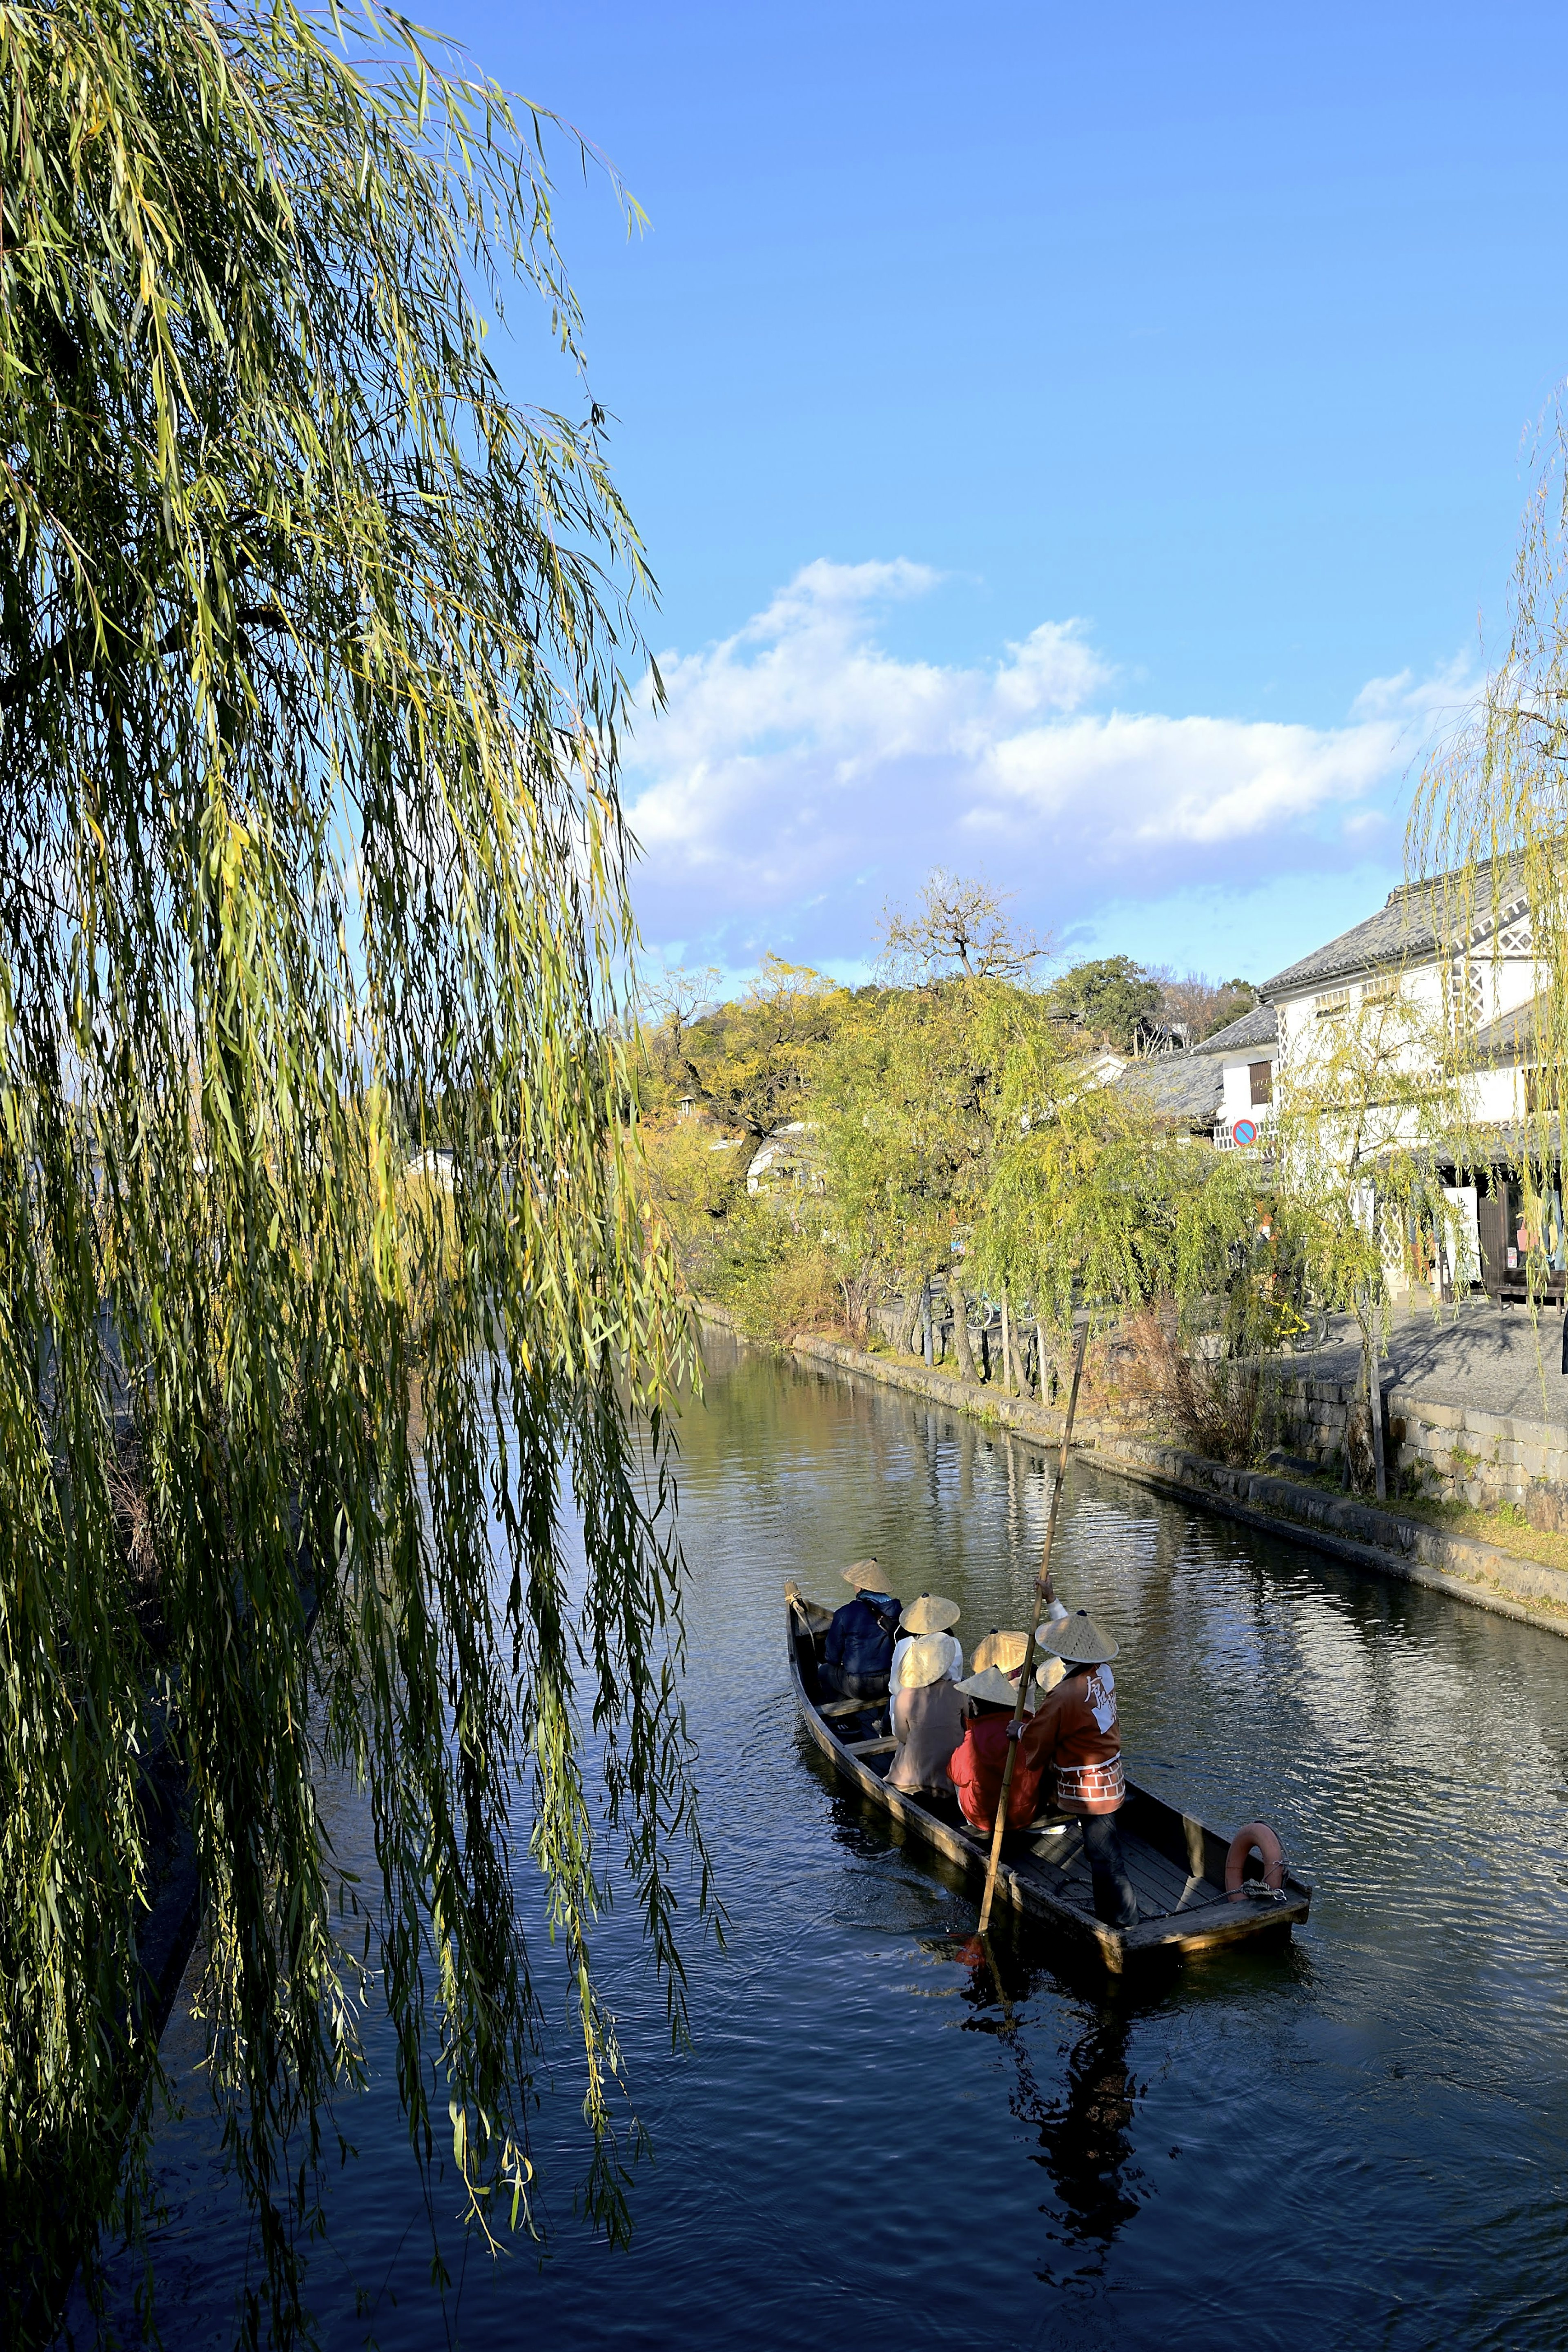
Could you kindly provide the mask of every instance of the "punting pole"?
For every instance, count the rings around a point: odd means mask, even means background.
[[[1026,1699],[1034,1671],[1035,1638],[1051,1576],[1051,1561],[1088,1335],[1088,1318],[1079,1325],[1073,1357],[1071,1381],[1051,1496],[1040,1567],[1036,1578],[1033,1605],[1024,1663],[1019,1674],[1018,1696],[1009,1731],[1007,1750],[989,1854],[985,1891],[979,1918],[979,1933],[983,1938],[988,1932],[1012,1778]]]

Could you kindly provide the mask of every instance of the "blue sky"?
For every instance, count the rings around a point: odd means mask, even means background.
[[[649,635],[669,663],[672,710],[639,730],[627,791],[646,851],[635,888],[645,934],[673,959],[743,969],[767,947],[849,971],[866,951],[883,901],[908,896],[932,862],[987,873],[1066,947],[1260,978],[1371,909],[1399,875],[1413,761],[1462,707],[1501,627],[1532,429],[1568,365],[1568,262],[1559,207],[1568,18],[1560,9],[1029,6],[575,5],[540,11],[463,0],[435,18],[504,81],[570,117],[616,161],[650,218],[629,244],[601,188],[567,192],[561,226],[586,307],[592,387],[616,415],[615,461],[663,589]],[[519,347],[510,375],[521,398],[559,394]]]

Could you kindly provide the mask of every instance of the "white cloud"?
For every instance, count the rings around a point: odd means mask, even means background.
[[[874,620],[883,604],[926,593],[936,575],[911,562],[841,565],[821,561],[807,566],[741,631],[697,654],[661,656],[669,709],[643,721],[627,776],[631,820],[645,853],[634,885],[644,933],[655,941],[703,941],[726,962],[743,963],[767,944],[836,960],[864,953],[874,912],[938,862],[983,872],[1014,890],[1030,918],[1058,929],[1086,919],[1096,903],[1148,900],[1217,882],[1253,887],[1306,861],[1340,867],[1397,849],[1396,789],[1427,730],[1464,694],[1461,673],[1371,681],[1343,726],[1328,728],[1102,708],[1114,677],[1076,621],[1046,622],[988,665],[966,667],[898,658],[878,642]]]

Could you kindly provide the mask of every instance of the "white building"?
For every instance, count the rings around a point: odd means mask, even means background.
[[[1396,888],[1377,913],[1266,982],[1260,992],[1279,1014],[1281,1050],[1286,1058],[1310,1056],[1323,1025],[1400,991],[1435,1023],[1448,1020],[1449,1004],[1462,1002],[1476,1045],[1473,1113],[1484,1124],[1505,1127],[1523,1115],[1527,1106],[1528,1013],[1541,982],[1532,950],[1528,903],[1518,888],[1517,871],[1504,867],[1502,891],[1494,891],[1494,873],[1484,870],[1478,885],[1475,919],[1462,950],[1452,948],[1446,902],[1455,877]]]
[[[1414,1013],[1447,1028],[1458,1005],[1471,1039],[1470,1105],[1475,1122],[1492,1137],[1492,1165],[1447,1188],[1470,1233],[1472,1254],[1488,1290],[1498,1297],[1522,1295],[1527,1241],[1514,1167],[1521,1121],[1537,1108],[1538,1073],[1532,1050],[1532,1009],[1543,979],[1533,951],[1530,910],[1515,865],[1505,863],[1479,875],[1468,934],[1457,946],[1450,914],[1458,875],[1398,887],[1375,914],[1263,982],[1260,1005],[1196,1048],[1147,1061],[1125,1063],[1114,1082],[1134,1087],[1195,1136],[1208,1135],[1217,1148],[1267,1150],[1276,1097],[1298,1069],[1360,1008],[1400,997]],[[1553,1295],[1568,1293],[1568,1248],[1563,1247],[1562,1178],[1554,1171],[1547,1204]]]
[[[826,1187],[810,1139],[816,1132],[816,1122],[796,1120],[785,1123],[770,1132],[753,1155],[747,1171],[747,1192],[753,1195],[788,1186],[820,1193]]]
[[[1492,1165],[1469,1182],[1446,1188],[1469,1230],[1471,1249],[1487,1290],[1499,1297],[1522,1293],[1527,1237],[1521,1229],[1519,1191],[1511,1164],[1521,1120],[1536,1108],[1531,1016],[1542,978],[1533,952],[1530,909],[1515,864],[1506,861],[1479,875],[1470,922],[1462,942],[1456,945],[1452,912],[1455,874],[1396,888],[1378,912],[1267,981],[1260,992],[1278,1015],[1280,1055],[1287,1069],[1309,1061],[1339,1021],[1399,994],[1416,1013],[1446,1028],[1458,1009],[1473,1042],[1469,1098],[1473,1118],[1494,1137]],[[1567,1286],[1558,1245],[1552,1289],[1560,1296]],[[1563,1229],[1559,1199],[1555,1230]]]

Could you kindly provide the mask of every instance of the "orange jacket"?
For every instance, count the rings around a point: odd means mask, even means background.
[[[1069,1675],[1047,1695],[1040,1709],[1026,1721],[1020,1742],[1019,1768],[1027,1765],[1039,1780],[1048,1767],[1054,1767],[1054,1803],[1062,1811],[1082,1816],[1113,1813],[1124,1802],[1125,1790],[1113,1677],[1107,1664]]]

